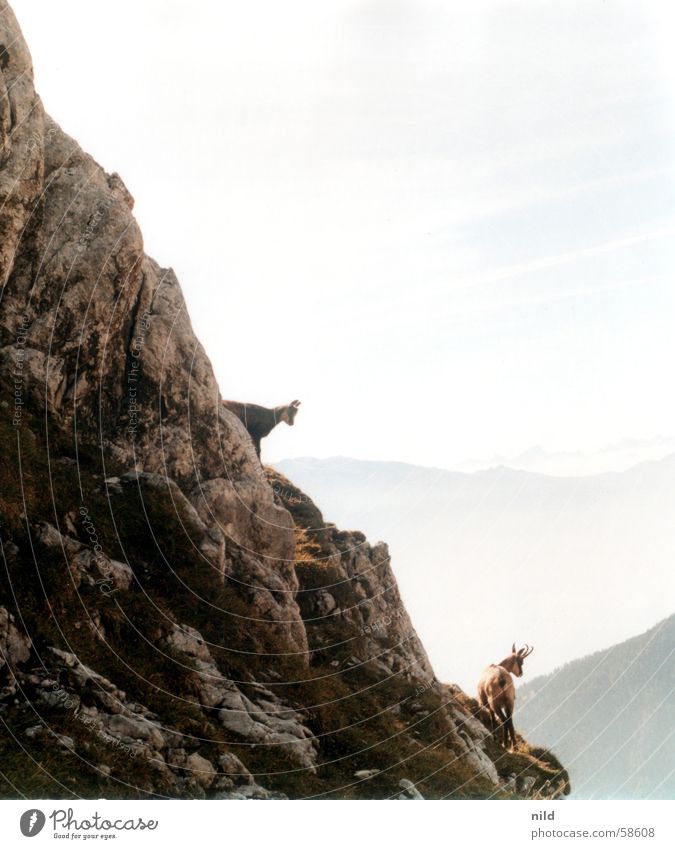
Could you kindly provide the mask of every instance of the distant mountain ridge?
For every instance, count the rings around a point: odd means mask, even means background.
[[[651,439],[641,439],[627,438],[611,444],[593,452],[569,451],[550,452],[539,446],[533,447],[513,458],[497,455],[488,460],[471,459],[451,466],[451,471],[472,472],[503,466],[519,470],[558,476],[581,476],[625,471],[634,466],[646,461],[660,460],[675,452],[675,437],[658,436]]]
[[[574,798],[675,798],[675,737],[673,733],[675,714],[675,618],[674,614],[647,631],[622,643],[571,662],[550,674],[525,684],[518,690],[517,725],[531,741],[554,747],[569,769]]]
[[[495,454],[489,460],[471,459],[459,462],[448,467],[423,465],[397,460],[364,460],[341,455],[334,455],[322,458],[304,455],[281,459],[269,465],[281,468],[293,464],[313,465],[336,464],[349,465],[367,464],[374,468],[388,467],[403,470],[422,469],[440,473],[464,475],[507,469],[518,472],[555,477],[588,477],[606,474],[622,473],[642,464],[664,460],[675,455],[675,437],[658,437],[651,440],[641,440],[627,439],[610,445],[598,452],[549,452],[537,445],[512,458]],[[572,462],[592,460],[599,457],[616,458],[618,468],[598,468],[581,464],[575,468]],[[565,461],[570,461],[568,468],[564,470],[558,465]],[[556,466],[556,471],[547,470],[546,466]],[[617,460],[620,455],[623,461]]]

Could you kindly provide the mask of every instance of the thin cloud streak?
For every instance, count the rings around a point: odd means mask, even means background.
[[[604,293],[623,290],[638,286],[646,286],[661,283],[667,280],[675,281],[675,271],[665,274],[653,275],[605,284],[573,289],[568,291],[550,292],[539,297],[533,297],[500,301],[493,303],[449,311],[442,316],[444,320],[460,320],[466,317],[491,314],[506,310],[522,307],[539,306],[571,299],[589,297]]]
[[[524,192],[515,190],[512,195],[494,203],[465,208],[462,212],[455,217],[453,223],[460,223],[487,218],[526,208],[533,205],[553,202],[573,198],[583,194],[589,194],[607,188],[619,186],[626,183],[644,181],[668,175],[675,175],[675,166],[669,165],[658,168],[628,172],[578,184],[557,190]]]
[[[638,234],[620,239],[612,240],[578,250],[566,252],[557,255],[523,263],[519,263],[479,275],[472,278],[469,274],[459,281],[457,285],[453,285],[453,289],[468,289],[549,269],[574,262],[579,260],[675,235],[675,225],[670,227],[662,228],[651,232]]]

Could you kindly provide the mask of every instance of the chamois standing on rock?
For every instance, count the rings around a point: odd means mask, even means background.
[[[283,422],[293,427],[295,417],[301,402],[296,399],[287,405],[283,405],[272,408],[266,408],[258,405],[226,400],[222,400],[223,405],[241,420],[252,439],[258,458],[261,454],[261,439],[267,436],[279,422]]]
[[[516,748],[516,737],[513,722],[513,717],[515,702],[515,689],[511,673],[517,677],[522,677],[524,659],[532,653],[533,647],[526,646],[517,651],[514,642],[510,654],[498,664],[492,664],[485,669],[478,683],[478,700],[481,708],[487,707],[490,715],[493,735],[501,724],[503,731],[503,744],[505,748]]]

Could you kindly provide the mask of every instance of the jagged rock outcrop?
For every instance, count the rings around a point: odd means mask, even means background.
[[[0,523],[4,572],[0,588],[0,712],[5,730],[0,795],[155,796],[231,799],[315,796],[409,798],[535,795],[548,782],[548,798],[564,792],[562,770],[526,752],[505,757],[459,693],[439,684],[399,596],[386,545],[328,526],[311,500],[280,475],[261,467],[243,424],[223,408],[211,364],[194,334],[176,276],[145,256],[131,196],[118,174],[108,174],[47,116],[33,88],[30,57],[10,9],[0,15],[0,366],[1,414]],[[512,777],[527,772],[527,790]]]
[[[320,511],[308,496],[282,475],[270,469],[266,472],[278,502],[292,514],[296,529],[296,570],[299,582],[297,597],[313,657],[337,667],[355,667],[370,662],[384,677],[401,674],[422,688],[438,684],[425,650],[416,634],[400,596],[392,569],[387,545],[381,542],[373,547],[359,531],[342,531],[325,522]]]

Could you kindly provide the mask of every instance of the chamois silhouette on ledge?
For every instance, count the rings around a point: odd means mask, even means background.
[[[257,405],[227,400],[223,400],[223,405],[241,420],[252,439],[259,460],[261,453],[261,441],[282,421],[290,426],[294,426],[294,420],[301,402],[296,399],[287,405],[283,405],[272,408],[268,408]]]

